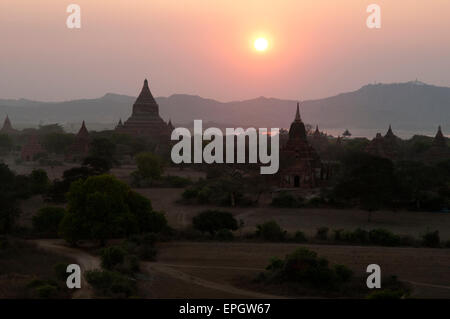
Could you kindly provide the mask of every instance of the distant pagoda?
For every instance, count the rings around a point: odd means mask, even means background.
[[[280,152],[280,169],[279,174],[281,178],[280,186],[283,188],[314,188],[318,186],[320,180],[323,177],[322,164],[319,156],[313,147],[308,143],[305,126],[300,116],[299,103],[297,103],[297,108],[295,118],[290,127],[289,132],[288,139],[285,145]]]
[[[391,125],[390,124],[387,132],[384,137],[379,133],[377,133],[375,138],[368,144],[365,150],[368,153],[372,155],[393,160],[398,159],[399,153],[399,146],[398,142],[399,138],[393,133]]]
[[[11,122],[8,115],[7,115],[4,121],[3,127],[0,130],[0,134],[4,134],[11,135],[18,134],[19,132],[19,131],[14,129],[12,126]]]
[[[143,137],[155,142],[166,142],[170,141],[170,136],[172,131],[171,127],[172,127],[171,123],[165,123],[159,114],[159,107],[150,91],[147,79],[145,79],[143,87],[133,106],[132,115],[121,125],[117,125],[116,132],[130,135],[136,137]]]
[[[29,137],[27,143],[22,147],[21,156],[22,160],[25,161],[34,161],[37,155],[42,154],[47,152],[45,150],[42,146],[38,138],[37,134],[33,132]]]
[[[424,155],[424,160],[427,162],[436,162],[443,161],[445,160],[450,159],[450,149],[447,145],[447,142],[445,137],[442,132],[441,126],[439,126],[431,147],[430,148]]]
[[[90,138],[89,133],[85,125],[85,121],[83,121],[81,127],[78,132],[72,145],[69,146],[66,152],[65,161],[80,161],[87,157],[89,153],[90,145]]]

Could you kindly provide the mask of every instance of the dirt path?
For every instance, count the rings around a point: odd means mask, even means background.
[[[267,298],[278,299],[283,297],[265,294],[236,288],[230,285],[226,285],[213,282],[189,275],[173,268],[181,266],[179,265],[172,265],[160,263],[153,263],[143,262],[142,264],[146,270],[162,273],[174,278],[191,284],[198,285],[203,287],[217,290],[232,294],[250,298],[269,299]],[[33,240],[40,248],[73,258],[77,261],[83,271],[91,270],[100,268],[100,262],[99,258],[89,254],[80,249],[64,246],[64,242],[60,240]],[[74,297],[84,299],[93,297],[93,290],[85,280],[83,275],[82,280],[82,288],[75,292]],[[200,267],[202,266],[190,265],[184,265],[184,267]],[[228,269],[231,267],[222,267]],[[212,267],[204,267],[208,269]]]
[[[143,263],[147,270],[163,273],[170,276],[188,283],[201,286],[206,288],[213,289],[232,294],[252,299],[281,299],[284,297],[250,291],[238,288],[228,285],[218,283],[202,279],[198,277],[195,277],[175,269],[173,267],[196,267],[200,268],[199,266],[183,265],[171,265],[160,263],[148,263]],[[228,266],[223,268],[229,268]],[[204,267],[207,268],[212,268],[210,267]]]
[[[86,270],[87,271],[100,268],[100,262],[99,258],[91,255],[87,253],[82,250],[64,246],[64,242],[61,240],[35,240],[32,242],[36,243],[39,248],[46,250],[69,257],[73,259],[77,262],[81,269],[83,274]],[[73,298],[78,299],[87,299],[93,297],[93,290],[82,275],[81,282],[81,289],[77,289],[75,293],[73,294]]]
[[[144,262],[141,262],[143,268],[151,273],[160,273],[189,284],[224,292],[231,295],[242,296],[243,298],[268,299],[279,299],[284,297],[262,293],[241,289],[225,283],[221,283],[201,278],[176,269],[177,268],[213,269],[226,270],[240,270],[263,271],[263,268],[253,267],[232,266],[210,265],[201,265],[189,263]],[[80,266],[83,272],[89,270],[100,269],[100,259],[82,250],[65,246],[62,240],[33,240],[40,248],[75,259]],[[93,293],[92,289],[82,276],[82,288],[75,292],[74,298],[93,298]],[[417,287],[422,287],[427,290],[450,290],[450,286],[404,280]]]

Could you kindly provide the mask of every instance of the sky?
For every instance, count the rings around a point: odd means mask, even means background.
[[[139,92],[144,78],[148,78],[154,96],[168,96],[172,94],[194,94],[223,101],[242,100],[261,96],[303,100],[327,97],[343,92],[352,91],[368,83],[381,82],[386,83],[418,80],[435,85],[450,86],[450,40],[450,1],[446,0],[338,0],[69,0],[0,0],[0,98],[23,98],[46,101],[56,101],[80,98],[97,98],[109,92],[136,96]],[[73,3],[81,7],[81,29],[70,29],[66,27],[67,6]],[[366,24],[368,4],[377,3],[381,8],[381,29],[369,29]],[[269,41],[268,50],[262,53],[254,50],[253,41],[260,36]]]

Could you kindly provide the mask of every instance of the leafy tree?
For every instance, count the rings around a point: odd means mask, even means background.
[[[68,146],[72,144],[75,138],[73,134],[69,134],[61,132],[53,132],[46,134],[43,139],[43,145],[47,152],[51,153],[60,154],[64,154]]]
[[[263,224],[257,225],[257,227],[256,236],[259,237],[264,240],[269,241],[284,241],[286,237],[286,231],[282,229],[280,225],[274,220],[263,223]]]
[[[46,171],[42,169],[36,169],[32,171],[30,175],[31,189],[34,194],[40,194],[45,193],[48,189],[50,185],[50,182]]]
[[[215,210],[208,210],[201,213],[193,218],[193,224],[194,228],[202,232],[209,232],[213,237],[216,232],[220,230],[227,229],[233,231],[238,229],[238,224],[237,220],[233,217],[231,213]]]
[[[160,231],[159,227],[164,223],[165,217],[153,211],[149,200],[131,191],[128,185],[109,175],[90,176],[85,180],[80,180],[73,182],[67,195],[68,199],[68,212],[61,223],[60,232],[65,240],[75,245],[79,239],[90,239],[99,241],[103,245],[108,238],[115,238],[154,229]]]
[[[139,174],[144,178],[153,179],[160,179],[163,172],[163,162],[160,157],[149,152],[145,152],[143,153],[139,153],[136,157],[136,161],[138,169]]]
[[[397,181],[394,170],[394,165],[390,160],[373,156],[363,153],[354,153],[348,155],[343,161],[343,174],[334,190],[337,197],[343,198],[349,202],[354,201],[362,208],[368,211],[368,221],[371,222],[371,213],[385,206],[391,206],[397,186]]]
[[[38,212],[32,219],[33,226],[36,231],[44,234],[54,236],[58,234],[59,225],[64,217],[65,213],[65,209],[61,207],[53,207],[50,206],[41,208]]]
[[[111,160],[106,159],[102,157],[89,156],[83,160],[83,166],[86,166],[92,169],[94,174],[103,174],[109,172],[112,166],[112,164]]]
[[[90,148],[90,156],[106,159],[110,159],[111,160],[114,158],[115,154],[116,146],[110,139],[101,137],[99,138],[94,138],[91,143]]]
[[[5,153],[10,152],[13,148],[14,144],[11,138],[11,137],[6,134],[0,134],[0,151]]]

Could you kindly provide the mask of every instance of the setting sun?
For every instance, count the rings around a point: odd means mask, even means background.
[[[255,40],[254,45],[255,49],[258,51],[266,51],[268,47],[268,41],[264,38],[259,38]]]

